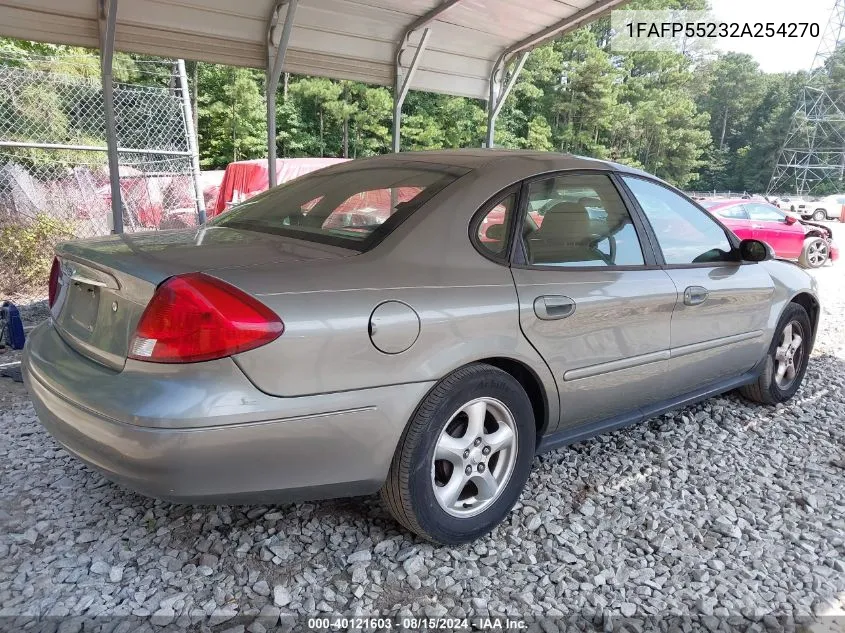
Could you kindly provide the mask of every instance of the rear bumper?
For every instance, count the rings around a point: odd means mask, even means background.
[[[48,322],[31,332],[22,364],[25,381],[41,423],[67,450],[114,481],[148,496],[182,502],[239,503],[290,501],[374,493],[382,486],[404,425],[431,386],[430,382],[286,399],[268,396],[254,388],[229,358],[184,368],[184,378],[175,372],[165,382],[128,368],[119,374],[88,360],[66,345]],[[159,417],[149,418],[143,414],[158,410]],[[173,414],[167,416],[167,400]]]

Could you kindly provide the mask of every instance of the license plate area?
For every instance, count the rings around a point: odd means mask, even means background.
[[[63,312],[72,325],[74,330],[83,332],[90,336],[94,329],[99,311],[100,291],[99,287],[86,284],[81,282],[69,280],[68,294]]]
[[[80,263],[66,259],[62,264],[62,271],[59,282],[58,296],[52,310],[54,321],[59,328],[76,338],[79,342],[94,343],[93,339],[98,335],[97,331],[102,324],[101,301],[110,301],[110,297],[118,287],[117,282],[111,275]]]

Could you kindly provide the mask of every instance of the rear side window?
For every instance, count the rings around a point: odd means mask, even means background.
[[[746,212],[744,205],[739,204],[727,207],[716,210],[716,214],[723,218],[734,219],[748,219],[748,215]]]
[[[513,211],[516,204],[517,197],[515,192],[506,196],[490,208],[478,222],[476,233],[476,242],[479,248],[488,255],[498,259],[506,254],[509,230],[512,221]]]
[[[644,264],[643,252],[631,217],[612,181],[605,175],[575,173],[531,182],[528,186],[528,203],[524,220],[523,238],[528,264],[540,266],[579,267],[634,266]]]
[[[211,221],[211,225],[282,235],[364,251],[372,247],[412,213],[468,170],[448,166],[423,164],[409,161],[388,167],[362,167],[333,170],[329,173],[315,172],[273,189],[242,203]]]
[[[753,204],[747,205],[748,213],[751,220],[759,221],[782,222],[785,216],[781,211],[767,205],[759,204]]]

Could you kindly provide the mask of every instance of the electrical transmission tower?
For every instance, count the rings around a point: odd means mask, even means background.
[[[831,16],[823,35],[807,82],[802,91],[801,99],[793,115],[787,137],[779,155],[768,189],[768,193],[795,193],[805,196],[826,183],[839,183],[838,189],[844,188],[845,166],[845,6],[845,0],[836,0]]]

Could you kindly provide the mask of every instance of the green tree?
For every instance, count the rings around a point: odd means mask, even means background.
[[[253,70],[208,64],[202,64],[198,71],[200,91],[198,98],[198,134],[201,151],[201,164],[208,169],[223,168],[228,162],[266,156],[266,107],[261,88],[261,73]]]
[[[749,54],[727,53],[720,56],[708,67],[703,68],[699,71],[706,74],[706,84],[708,88],[700,100],[701,107],[711,113],[711,133],[715,143],[719,149],[724,149],[726,144],[737,138],[744,136],[746,126],[755,106],[759,103],[765,88],[764,75],[760,71],[759,65]]]

